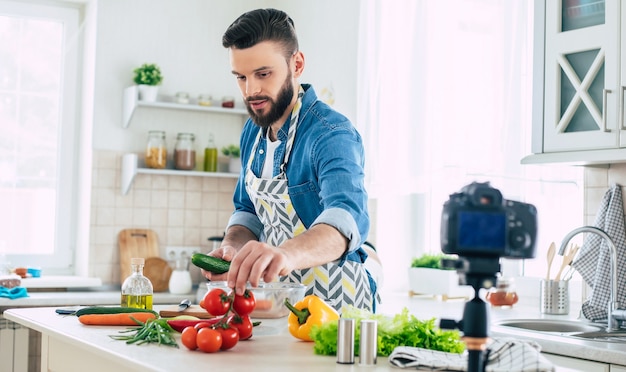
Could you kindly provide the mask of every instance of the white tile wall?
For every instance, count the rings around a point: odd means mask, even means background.
[[[124,228],[149,228],[157,233],[162,251],[167,246],[190,246],[199,247],[206,252],[213,247],[206,239],[211,236],[221,235],[233,210],[232,195],[236,183],[236,179],[224,178],[171,176],[138,174],[128,194],[122,195],[120,189],[120,176],[121,152],[95,150],[94,155],[93,184],[91,209],[90,262],[90,275],[101,278],[103,284],[119,284],[119,249],[117,243],[117,235]],[[198,275],[194,275],[194,279],[198,280]]]

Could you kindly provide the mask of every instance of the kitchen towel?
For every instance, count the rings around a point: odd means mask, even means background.
[[[531,341],[521,341],[510,338],[493,339],[488,346],[488,353],[485,368],[485,372],[550,372],[555,371],[555,366],[540,353],[541,347],[536,343]],[[392,365],[402,368],[429,369],[439,371],[467,371],[467,354],[457,354],[413,347],[401,346],[395,348],[388,360]]]
[[[582,305],[582,313],[585,318],[591,320],[607,319],[607,310],[610,297],[610,250],[606,241],[596,234],[587,234],[578,255],[572,263],[572,267],[578,271],[583,279],[592,289],[590,294]],[[605,194],[601,203],[594,225],[607,233],[616,245],[618,262],[617,269],[617,302],[624,302],[624,297],[626,293],[626,237],[624,221],[624,210],[621,186],[614,184]]]
[[[25,287],[17,286],[19,287],[8,288],[0,286],[0,297],[8,298],[10,299],[14,299],[24,297],[28,297],[28,295],[27,291]]]

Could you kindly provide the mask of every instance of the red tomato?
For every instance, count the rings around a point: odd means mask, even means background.
[[[195,324],[194,327],[197,330],[199,330],[203,328],[211,327],[216,323],[214,322],[199,322]]]
[[[219,331],[209,328],[201,328],[197,333],[196,341],[198,349],[206,353],[212,353],[217,351],[221,349],[222,343],[222,337]]]
[[[217,288],[207,292],[204,298],[204,307],[207,312],[211,314],[216,316],[223,315],[227,313],[231,305],[231,299],[223,289]]]
[[[239,340],[246,340],[252,337],[253,326],[249,316],[245,315],[245,316],[234,315],[229,319],[228,324],[230,326],[237,329],[239,333]]]
[[[253,311],[256,305],[255,297],[252,292],[246,289],[243,295],[235,295],[233,302],[233,308],[237,314],[241,316],[248,315]]]
[[[181,340],[184,346],[188,348],[190,350],[196,350],[197,348],[196,338],[197,336],[197,330],[193,326],[189,326],[184,328],[181,334]]]
[[[221,350],[226,350],[230,349],[236,345],[239,340],[239,334],[238,330],[227,325],[223,326],[219,326],[215,329],[222,334],[222,343]]]

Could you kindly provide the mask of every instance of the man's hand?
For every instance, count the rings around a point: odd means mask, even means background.
[[[270,282],[274,281],[280,276],[288,275],[293,269],[293,265],[290,261],[287,250],[256,241],[248,241],[237,253],[231,260],[231,266],[229,272],[223,275],[227,275],[228,286],[235,289],[237,295],[243,295],[248,282],[254,287],[258,286],[261,279],[266,282]],[[222,258],[227,259],[226,257],[222,256]]]
[[[210,256],[215,257],[223,259],[227,261],[231,261],[236,254],[237,253],[236,249],[229,245],[225,245],[212,251],[207,254]],[[228,273],[218,274],[213,273],[200,269],[203,276],[212,281],[226,281]]]

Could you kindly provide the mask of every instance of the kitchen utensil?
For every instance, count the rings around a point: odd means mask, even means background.
[[[146,259],[150,257],[159,257],[158,237],[155,232],[149,229],[123,229],[118,236],[118,241],[120,257],[120,284],[131,274],[131,258],[142,258]]]
[[[184,311],[190,307],[191,305],[191,301],[188,299],[183,299],[178,306],[178,311]]]
[[[172,269],[166,260],[159,257],[149,257],[145,259],[144,271],[144,275],[152,282],[154,292],[164,292],[168,290],[169,285],[169,281],[172,274]]]
[[[554,242],[552,242],[549,247],[547,254],[547,266],[548,264],[547,271],[546,280],[550,280],[550,272],[552,263],[556,253],[556,246]]]
[[[575,271],[574,267],[573,267],[571,262],[568,266],[567,270],[566,270],[562,280],[567,281],[569,281],[572,277]],[[574,252],[572,253],[573,259],[572,257],[572,262],[578,252],[578,250],[581,248],[577,245],[574,246]]]
[[[541,308],[541,313],[546,314],[564,315],[569,313],[569,281],[545,280],[541,280],[540,304]]]
[[[214,316],[210,314],[204,309],[198,305],[191,305],[184,310],[180,311],[179,308],[180,305],[171,305],[173,306],[166,307],[159,311],[159,315],[164,318],[175,317],[181,315],[185,315],[194,316],[201,319],[207,319],[214,318]]]
[[[562,263],[560,268],[555,278],[555,281],[560,281],[561,275],[565,267],[569,266],[577,252],[578,251],[577,246],[570,246],[569,250],[564,254]]]

